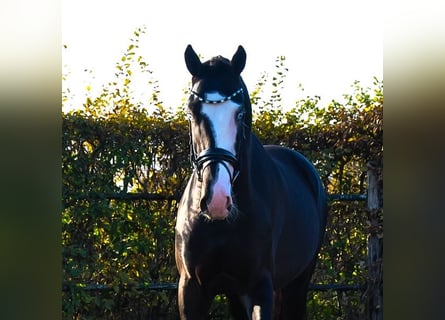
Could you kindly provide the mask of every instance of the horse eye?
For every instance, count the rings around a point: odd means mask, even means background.
[[[187,119],[188,120],[193,120],[193,114],[192,113],[187,111],[186,113],[185,111],[185,115]]]
[[[238,121],[242,120],[244,116],[244,112],[239,112],[236,117]]]

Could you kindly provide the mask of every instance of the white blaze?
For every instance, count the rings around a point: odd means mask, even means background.
[[[236,155],[235,146],[237,132],[237,128],[235,118],[239,105],[230,100],[221,103],[213,104],[202,103],[202,113],[207,116],[210,121],[215,141],[215,147],[224,149],[231,152]],[[227,163],[230,173],[227,170],[223,165],[219,163],[216,181],[213,186],[212,198],[208,204],[209,213],[212,218],[219,219],[225,219],[229,213],[228,209],[232,203],[231,192],[231,185],[230,176],[234,174],[234,169],[230,163]],[[211,100],[219,100],[225,98],[217,93],[206,94],[206,99]]]

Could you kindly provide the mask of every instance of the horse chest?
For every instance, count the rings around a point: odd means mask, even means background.
[[[265,256],[269,255],[266,248],[260,244],[256,243],[255,237],[247,231],[243,232],[236,232],[236,230],[218,230],[218,228],[204,228],[204,230],[196,230],[196,233],[192,232],[186,244],[187,260],[185,262],[190,273],[197,278],[198,282],[205,287],[227,290],[242,291],[255,278],[258,271],[262,269]]]
[[[225,248],[216,248],[211,251],[199,256],[193,264],[194,275],[200,284],[209,291],[216,293],[241,292],[246,291],[249,286],[253,281],[257,272],[258,260],[249,250],[234,249],[230,251]]]

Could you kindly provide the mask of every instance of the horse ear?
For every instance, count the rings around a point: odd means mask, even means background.
[[[237,74],[240,74],[243,70],[245,66],[246,60],[246,53],[243,47],[240,45],[235,53],[232,58],[231,63],[233,71]]]
[[[197,76],[200,74],[201,68],[201,62],[198,56],[195,52],[190,44],[189,44],[186,49],[184,55],[187,68],[192,75],[193,76]]]

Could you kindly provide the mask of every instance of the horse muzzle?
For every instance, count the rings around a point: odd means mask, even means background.
[[[211,220],[223,220],[228,218],[233,211],[234,207],[232,195],[231,172],[225,164],[221,162],[214,162],[212,165],[208,166],[206,171],[203,175],[202,186],[202,196],[200,200],[200,204],[201,214]],[[215,175],[211,174],[211,170]]]
[[[233,207],[232,197],[224,192],[220,192],[222,193],[214,194],[210,201],[205,201],[204,198],[201,202],[201,213],[207,218],[211,220],[225,220],[231,215]]]

